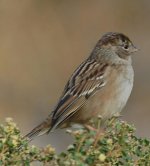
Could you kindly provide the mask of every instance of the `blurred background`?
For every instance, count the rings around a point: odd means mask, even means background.
[[[150,48],[150,1],[146,0],[139,1],[133,0],[120,1],[120,0],[109,1],[99,0],[65,0],[61,1],[57,0],[27,0],[23,1],[17,0],[0,0],[0,93],[0,121],[3,122],[6,117],[12,117],[21,130],[23,135],[45,119],[55,105],[69,76],[74,70],[89,54],[95,45],[98,39],[106,32],[113,31],[122,32],[131,38],[131,39],[140,50],[133,58],[133,62],[135,73],[135,80],[133,92],[127,105],[123,112],[123,119],[136,126],[138,136],[146,137],[150,137],[149,127],[150,123],[150,54],[149,56]],[[38,138],[31,143],[39,146],[43,146],[50,143],[56,148],[58,152],[65,149],[72,140],[68,134],[61,130],[57,130],[52,134]]]

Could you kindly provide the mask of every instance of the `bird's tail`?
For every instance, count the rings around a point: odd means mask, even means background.
[[[30,132],[26,135],[23,137],[29,140],[30,141],[34,139],[34,137],[39,136],[44,134],[49,133],[49,132],[51,129],[51,118],[48,117],[46,120],[36,127]]]

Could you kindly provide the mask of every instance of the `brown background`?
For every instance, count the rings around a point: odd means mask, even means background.
[[[146,0],[139,1],[133,0],[120,1],[120,0],[109,1],[99,0],[42,0],[26,0],[22,1],[18,0],[0,0],[0,93],[0,109],[1,113],[0,119],[2,123],[6,117],[13,117],[24,134],[36,125],[40,123],[51,111],[60,95],[66,81],[69,76],[73,71],[89,54],[97,41],[105,32],[112,31],[122,32],[129,36],[133,42],[142,50],[133,57],[133,63],[135,71],[135,82],[133,92],[129,101],[123,112],[123,119],[135,125],[139,136],[150,137],[149,127],[150,123],[150,57],[149,53],[150,45],[150,1]],[[58,130],[50,135],[39,138],[31,143],[41,146],[43,146],[49,143],[56,147],[58,151],[65,148],[71,140],[70,136],[66,135],[63,131]]]

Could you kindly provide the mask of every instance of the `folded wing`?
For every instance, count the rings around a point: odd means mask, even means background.
[[[75,114],[87,101],[91,95],[93,95],[106,84],[106,81],[104,77],[104,73],[108,66],[107,64],[101,64],[94,60],[88,60],[90,61],[86,61],[86,63],[82,63],[77,69],[71,77],[67,84],[63,93],[57,105],[52,114],[52,118],[51,129],[57,128],[60,125],[65,121]]]

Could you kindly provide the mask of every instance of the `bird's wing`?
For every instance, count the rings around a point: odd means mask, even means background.
[[[104,76],[105,71],[108,66],[108,64],[102,64],[98,62],[95,60],[87,60],[87,61],[81,64],[73,74],[68,82],[62,95],[57,105],[52,114],[52,118],[51,129],[54,128],[55,128],[61,124],[66,120],[69,118],[79,110],[86,102],[90,96],[94,94],[97,90],[103,87],[106,83]]]

